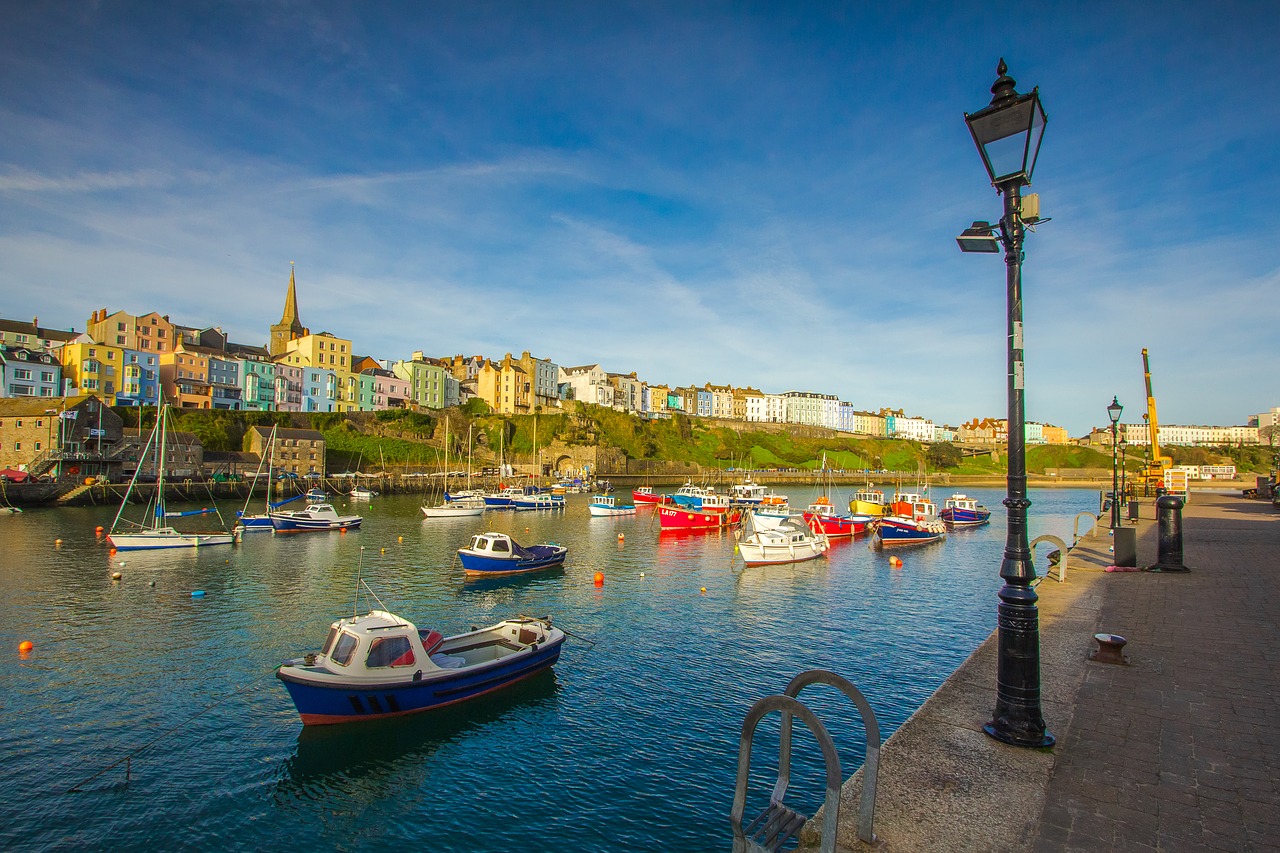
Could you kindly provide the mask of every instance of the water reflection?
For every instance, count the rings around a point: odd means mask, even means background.
[[[387,787],[417,787],[429,773],[431,757],[446,747],[515,716],[554,715],[558,685],[554,670],[545,670],[498,693],[483,696],[460,705],[406,717],[329,726],[310,726],[300,729],[294,753],[284,762],[275,793],[276,798],[311,800],[339,790],[344,797],[365,800],[360,791],[382,790]]]

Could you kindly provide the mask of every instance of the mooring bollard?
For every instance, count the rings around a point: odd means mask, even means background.
[[[1157,562],[1146,570],[1152,572],[1187,572],[1191,570],[1183,564],[1182,509],[1185,503],[1182,498],[1171,495],[1162,495],[1156,501],[1156,507],[1158,526],[1158,543]]]

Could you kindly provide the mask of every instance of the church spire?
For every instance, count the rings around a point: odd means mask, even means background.
[[[296,324],[300,327],[297,304],[296,293],[296,287],[294,267],[294,262],[291,260],[290,278],[282,317],[279,325],[288,325],[292,327]]]
[[[289,342],[302,336],[307,332],[299,320],[297,304],[295,275],[293,262],[291,260],[290,278],[281,321],[271,327],[268,347],[268,351],[271,356],[275,356],[285,353]]]

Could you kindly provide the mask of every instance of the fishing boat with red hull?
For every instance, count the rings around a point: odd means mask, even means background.
[[[659,504],[657,509],[661,532],[676,531],[708,531],[721,530],[738,523],[741,519],[741,510],[729,507],[728,496],[704,497],[702,507],[697,509],[670,504]]]

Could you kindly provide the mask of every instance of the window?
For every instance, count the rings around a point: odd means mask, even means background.
[[[121,335],[116,335],[116,343],[119,345],[123,345],[127,342],[125,336]]]
[[[165,338],[166,334],[165,329],[161,328],[157,328],[157,338]]]
[[[96,357],[96,350],[92,348],[88,349],[88,354],[89,358],[92,358]]]
[[[29,369],[15,369],[13,372],[13,378],[20,380],[30,380],[32,377],[32,371]]]
[[[39,452],[42,448],[41,442],[36,441],[34,445],[34,449]]]
[[[416,661],[412,647],[408,638],[403,636],[376,639],[371,646],[366,661],[366,668],[413,666]]]
[[[345,666],[349,664],[353,656],[358,644],[358,640],[356,636],[349,633],[343,632],[338,639],[333,651],[330,655],[330,660],[338,665]]]
[[[15,421],[15,427],[20,429],[23,425],[23,420],[19,419]]]

